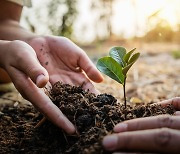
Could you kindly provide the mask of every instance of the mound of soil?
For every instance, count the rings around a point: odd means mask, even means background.
[[[0,153],[45,153],[58,154],[71,153],[75,154],[102,153],[109,153],[103,150],[101,143],[102,139],[105,135],[113,133],[112,131],[115,124],[127,120],[142,117],[153,116],[161,114],[173,114],[175,110],[171,105],[164,107],[157,105],[144,105],[133,107],[128,105],[126,111],[124,110],[124,106],[117,101],[112,95],[106,94],[101,94],[97,96],[84,90],[80,87],[71,86],[67,84],[63,84],[59,82],[55,83],[52,88],[53,89],[49,92],[49,96],[51,99],[77,128],[77,133],[73,135],[68,135],[48,121],[46,120],[38,129],[33,127],[42,119],[42,115],[37,111],[31,105],[17,106],[0,106]]]

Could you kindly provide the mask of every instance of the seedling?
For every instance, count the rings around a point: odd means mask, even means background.
[[[113,79],[119,83],[123,85],[124,99],[124,104],[126,110],[126,82],[127,74],[132,65],[134,64],[139,57],[140,55],[140,53],[135,53],[133,56],[133,52],[137,49],[135,48],[128,52],[125,51],[127,50],[123,47],[114,47],[110,49],[109,56],[103,57],[98,60],[97,65],[96,65],[99,70],[100,71],[106,75]]]

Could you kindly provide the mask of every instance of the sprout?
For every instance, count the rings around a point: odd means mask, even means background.
[[[96,66],[97,66],[98,70],[105,74],[106,75],[113,79],[119,83],[123,85],[124,97],[124,105],[126,110],[126,88],[125,90],[127,74],[132,65],[134,64],[139,57],[140,55],[140,53],[137,53],[133,54],[133,52],[137,49],[135,48],[130,51],[126,53],[126,49],[123,47],[112,47],[114,48],[110,49],[109,56],[103,57],[99,59]]]

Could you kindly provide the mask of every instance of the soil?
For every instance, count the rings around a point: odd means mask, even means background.
[[[48,95],[52,100],[61,110],[76,127],[77,129],[77,133],[73,135],[68,135],[60,129],[55,126],[47,120],[39,127],[35,128],[36,124],[44,117],[31,105],[18,105],[14,106],[10,105],[0,105],[0,153],[41,153],[56,154],[71,153],[75,154],[102,153],[109,153],[103,150],[103,148],[101,144],[102,140],[105,135],[113,133],[113,129],[114,125],[125,120],[127,120],[142,117],[153,116],[161,114],[173,114],[175,111],[171,105],[164,107],[157,105],[152,104],[132,106],[128,105],[126,110],[124,110],[124,105],[116,100],[112,95],[108,94],[101,94],[97,96],[84,90],[80,87],[71,86],[67,84],[63,84],[58,82],[53,85],[51,90]]]

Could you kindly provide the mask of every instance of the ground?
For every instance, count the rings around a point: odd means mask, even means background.
[[[138,51],[141,51],[141,56],[137,63],[133,67],[129,73],[129,76],[127,82],[127,92],[128,102],[133,103],[143,103],[158,102],[158,101],[174,97],[180,95],[179,90],[180,92],[180,59],[174,59],[170,52],[179,46],[168,45],[164,45],[164,46],[156,44],[152,44],[150,45],[144,44],[139,47],[137,43]],[[0,104],[3,105],[7,103],[12,104],[16,107],[24,104],[28,104],[27,109],[32,105],[29,102],[24,100],[20,95],[13,87],[12,85],[1,85],[0,88],[1,91],[0,96]],[[104,76],[105,78],[104,82],[100,84],[94,84],[101,93],[107,93],[111,94],[121,101],[123,97],[123,93],[121,85],[117,83],[109,78]],[[97,61],[97,57],[95,57],[95,52],[93,51],[100,50],[107,51],[108,45],[106,47],[107,49],[103,48],[83,47],[87,52],[90,57],[91,57],[93,61]],[[96,55],[101,56],[107,54],[107,52],[98,52]],[[24,116],[28,117],[33,115],[26,114]],[[129,49],[136,47],[136,46],[130,47],[129,45]],[[0,112],[0,116],[4,113]],[[21,116],[23,120],[23,114]],[[10,118],[7,115],[6,118]]]
[[[166,99],[174,97],[180,95],[180,59],[175,59],[172,55],[172,51],[180,49],[180,45],[167,43],[149,43],[129,42],[129,43],[122,41],[109,41],[102,43],[97,43],[93,46],[82,46],[83,50],[84,49],[94,62],[97,60],[97,57],[107,55],[108,51],[111,46],[120,45],[124,46],[129,49],[136,47],[138,52],[142,52],[140,58],[136,64],[130,69],[127,81],[127,96],[130,101],[134,103],[143,102],[155,102]],[[118,99],[123,99],[123,93],[122,86],[108,77],[104,76],[105,80],[99,84],[94,84],[101,93],[110,93]],[[14,90],[13,85],[0,85],[0,103],[16,103],[28,102],[23,100],[18,92]]]
[[[128,46],[128,49],[133,49],[131,48],[137,47],[137,51],[142,53],[141,54],[140,58],[129,72],[129,75],[127,81],[127,95],[129,100],[130,98],[132,102],[156,102],[161,100],[168,99],[173,97],[180,96],[180,59],[175,59],[172,55],[172,51],[180,48],[180,46],[173,44],[169,44],[153,43],[149,44],[145,43],[144,44],[136,43],[135,42],[133,46],[124,44],[124,46]],[[103,92],[107,92],[111,94],[117,98],[123,98],[123,93],[122,86],[116,82],[111,80],[109,77],[105,77],[104,83],[100,84],[96,84],[96,86],[99,90]],[[113,45],[118,45],[118,43],[114,43]],[[103,51],[107,51],[105,48]],[[107,52],[103,54],[104,56]],[[110,46],[112,45],[107,45]]]

